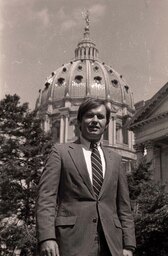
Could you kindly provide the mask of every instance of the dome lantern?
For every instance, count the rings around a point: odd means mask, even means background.
[[[90,26],[89,13],[88,10],[85,16],[86,25],[84,29],[84,33],[83,38],[78,44],[76,49],[75,50],[75,60],[97,60],[98,58],[98,51],[95,44],[90,38]]]

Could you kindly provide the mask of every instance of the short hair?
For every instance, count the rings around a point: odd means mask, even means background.
[[[110,120],[110,113],[111,111],[107,104],[108,103],[104,100],[93,98],[88,98],[84,100],[79,107],[77,116],[77,120],[78,122],[82,122],[82,119],[85,113],[94,108],[96,108],[102,105],[104,105],[106,110],[106,124],[108,124]]]

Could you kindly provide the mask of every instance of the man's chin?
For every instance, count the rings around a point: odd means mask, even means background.
[[[89,137],[92,141],[92,139],[96,140],[94,139],[98,140],[96,141],[100,140],[100,139],[102,135],[101,135],[97,132],[93,131],[89,133]]]

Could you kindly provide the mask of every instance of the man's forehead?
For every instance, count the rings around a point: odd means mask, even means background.
[[[98,112],[102,112],[103,110],[106,111],[106,109],[104,105],[103,104],[97,107],[94,107],[88,110],[86,113],[91,113]]]

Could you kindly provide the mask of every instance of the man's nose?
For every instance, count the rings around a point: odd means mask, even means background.
[[[94,115],[94,117],[92,119],[93,122],[97,122],[98,120],[97,115]]]

